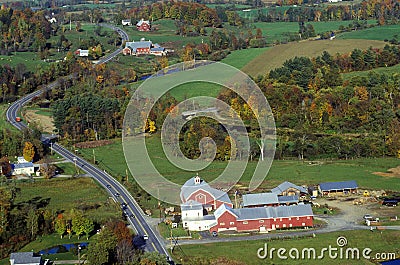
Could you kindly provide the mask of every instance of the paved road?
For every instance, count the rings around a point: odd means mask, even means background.
[[[64,147],[56,143],[52,143],[49,135],[42,135],[41,141],[45,144],[50,145],[53,150],[68,160],[87,173],[100,183],[121,206],[121,210],[126,214],[128,221],[136,231],[138,235],[147,235],[148,239],[146,243],[145,249],[149,251],[156,251],[167,256],[170,259],[169,255],[164,246],[152,229],[145,220],[143,212],[135,200],[122,184],[117,181],[110,175],[106,172],[98,168],[70,151]],[[42,89],[29,94],[10,105],[6,113],[7,120],[19,130],[29,129],[25,123],[21,122],[16,122],[20,108],[29,102],[35,97],[41,95],[44,91],[54,89],[58,84],[58,80],[47,85]],[[114,26],[106,24],[100,24],[101,26],[110,28],[118,32],[124,42],[129,40],[128,36],[126,32]],[[122,48],[121,46],[119,49],[108,55],[100,59],[96,64],[106,63],[112,59],[121,52]],[[72,79],[76,76],[72,74],[64,78]]]

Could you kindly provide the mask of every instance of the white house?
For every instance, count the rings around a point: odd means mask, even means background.
[[[204,215],[204,209],[202,204],[198,202],[193,200],[189,200],[181,205],[181,215],[183,226],[191,231],[200,231],[209,230],[215,223],[215,217],[212,215]]]
[[[123,19],[121,22],[123,26],[131,26],[132,24],[131,25],[131,20],[129,19]]]
[[[26,163],[22,163],[12,164],[13,175],[26,175],[30,176],[35,173],[35,166],[32,162],[28,162]]]
[[[41,256],[37,256],[32,252],[17,252],[15,253],[11,253],[10,258],[10,264],[13,265],[40,265],[42,264],[42,260]]]

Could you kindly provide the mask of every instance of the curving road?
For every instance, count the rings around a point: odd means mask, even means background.
[[[137,234],[143,236],[147,235],[148,239],[146,241],[145,249],[148,251],[156,251],[167,256],[167,259],[172,261],[163,244],[146,221],[143,212],[135,200],[122,184],[117,181],[110,175],[106,172],[100,169],[68,150],[64,147],[56,143],[51,143],[51,136],[42,135],[41,141],[45,144],[50,145],[53,150],[65,158],[73,163],[82,170],[91,176],[103,186],[114,199],[116,201],[121,204],[121,208],[131,226],[136,230]],[[7,120],[15,127],[19,130],[29,129],[25,123],[21,122],[16,122],[16,119],[19,115],[20,108],[29,102],[35,97],[39,96],[45,91],[53,89],[58,85],[58,81],[54,81],[43,88],[25,96],[11,104],[7,110],[6,115]],[[120,34],[124,45],[124,42],[129,40],[127,33],[119,28],[108,24],[100,24],[100,26],[111,28]],[[121,52],[122,46],[112,53],[100,59],[96,64],[100,64],[108,62]],[[64,78],[70,79],[75,78],[74,73]]]

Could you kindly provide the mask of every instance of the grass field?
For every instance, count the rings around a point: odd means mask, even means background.
[[[235,67],[239,69],[243,68],[244,66],[252,60],[257,57],[268,49],[268,47],[266,48],[255,48],[239,50],[233,51],[225,58],[220,62],[222,62]]]
[[[26,65],[27,69],[34,72],[40,66],[46,66],[50,63],[45,62],[39,58],[38,53],[34,52],[18,52],[16,53],[12,52],[9,56],[4,55],[0,55],[0,64],[3,65],[8,65],[12,67],[14,67],[18,65],[18,64],[22,64]]]
[[[271,241],[265,240],[231,242],[224,242],[195,245],[181,245],[183,252],[177,247],[172,255],[178,260],[182,259],[191,259],[194,257],[206,257],[210,258],[225,257],[229,259],[239,261],[245,264],[251,265],[268,264],[330,264],[334,265],[339,264],[376,264],[369,260],[362,258],[362,252],[364,248],[370,248],[372,251],[369,256],[374,257],[377,252],[386,252],[384,253],[394,252],[399,258],[400,246],[400,242],[398,239],[400,236],[400,231],[392,231],[372,232],[365,230],[361,231],[350,231],[336,232],[324,234],[317,234],[315,238],[311,237],[287,240],[273,240]],[[360,252],[360,259],[340,259],[340,251],[331,253],[338,253],[338,258],[330,260],[328,252],[324,252],[324,259],[301,259],[301,251],[305,248],[314,248],[316,251],[316,256],[320,256],[322,248],[329,248],[329,246],[339,248],[336,241],[339,236],[346,237],[348,244],[343,247],[343,257],[346,257],[346,248],[358,248]],[[275,247],[275,251],[271,261],[270,256],[265,259],[258,259],[257,254],[258,248],[263,248],[266,242],[268,251]],[[296,248],[300,253],[300,259],[292,259],[289,255],[290,248]],[[279,259],[277,255],[277,249],[285,248],[288,259]]]
[[[13,131],[17,131],[18,130],[9,123],[8,122],[5,115],[8,107],[8,104],[0,104],[0,128],[5,129],[9,129]]]
[[[319,40],[317,41],[310,41],[294,42],[282,45],[275,46],[267,50],[251,61],[242,68],[244,72],[254,77],[265,74],[271,70],[281,66],[287,60],[296,56],[315,57],[322,54],[323,51],[327,51],[333,55],[337,53],[345,53],[350,52],[356,48],[363,49],[367,49],[371,46],[375,48],[383,48],[386,43],[382,41],[372,40],[365,40],[361,41],[357,40]]]
[[[322,161],[320,164],[316,165],[296,160],[275,160],[266,178],[261,187],[267,189],[271,188],[287,180],[295,183],[299,185],[306,184],[317,184],[321,182],[355,180],[361,188],[381,189],[389,190],[396,189],[398,182],[398,178],[392,177],[383,177],[373,174],[375,172],[386,172],[387,169],[396,167],[400,165],[400,160],[393,158],[380,158],[366,159],[346,160],[336,160]],[[148,151],[154,164],[161,173],[168,179],[181,185],[195,173],[181,170],[168,162],[163,154],[162,146],[160,146],[158,136],[152,136],[147,141]],[[95,149],[96,158],[100,163],[100,165],[115,176],[120,176],[125,174],[125,170],[127,169],[121,143],[117,141],[113,144],[101,147]],[[205,169],[198,173],[207,181],[210,181],[217,177],[226,167],[226,162],[214,162]],[[250,162],[241,180],[244,185],[248,185],[252,175],[256,162]],[[92,156],[92,150],[86,149],[79,150],[89,158]]]
[[[400,24],[396,24],[398,25],[389,25],[379,26],[358,31],[345,32],[338,35],[337,38],[340,39],[358,39],[367,40],[365,39],[372,40],[383,40],[387,39],[388,40],[392,39],[395,34],[399,35],[400,31]]]
[[[282,41],[287,39],[283,34],[284,33],[290,32],[294,33],[298,33],[299,29],[299,25],[298,22],[276,22],[272,23],[266,22],[255,22],[250,24],[252,28],[259,28],[262,30],[263,36],[266,36],[267,42],[270,43],[274,43],[274,41]],[[338,30],[340,26],[346,27],[353,21],[322,21],[320,22],[309,22],[305,23],[313,25],[315,32],[317,35],[325,32],[330,31]],[[374,20],[369,20],[368,23],[370,24],[374,24],[377,22]]]
[[[374,72],[380,74],[386,74],[391,75],[400,73],[400,64],[390,67],[384,67],[376,68],[371,70],[365,71],[358,71],[347,73],[342,74],[343,79],[345,80],[349,80],[354,77],[365,77],[369,75],[369,73]]]
[[[113,217],[120,217],[118,207],[113,202],[109,200],[108,196],[105,190],[98,185],[95,181],[90,178],[56,178],[51,180],[38,179],[33,183],[29,182],[19,182],[17,186],[20,190],[16,198],[15,203],[17,205],[32,204],[44,202],[48,201],[47,209],[55,212],[60,211],[64,211],[83,204],[92,205],[97,204],[101,206],[97,209],[89,210],[85,213],[95,221],[99,222],[107,220]]]

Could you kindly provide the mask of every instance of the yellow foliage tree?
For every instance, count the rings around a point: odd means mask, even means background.
[[[23,151],[23,156],[25,160],[29,162],[33,161],[33,159],[35,155],[35,151],[34,147],[32,143],[28,141],[29,142],[25,142],[25,145]]]

